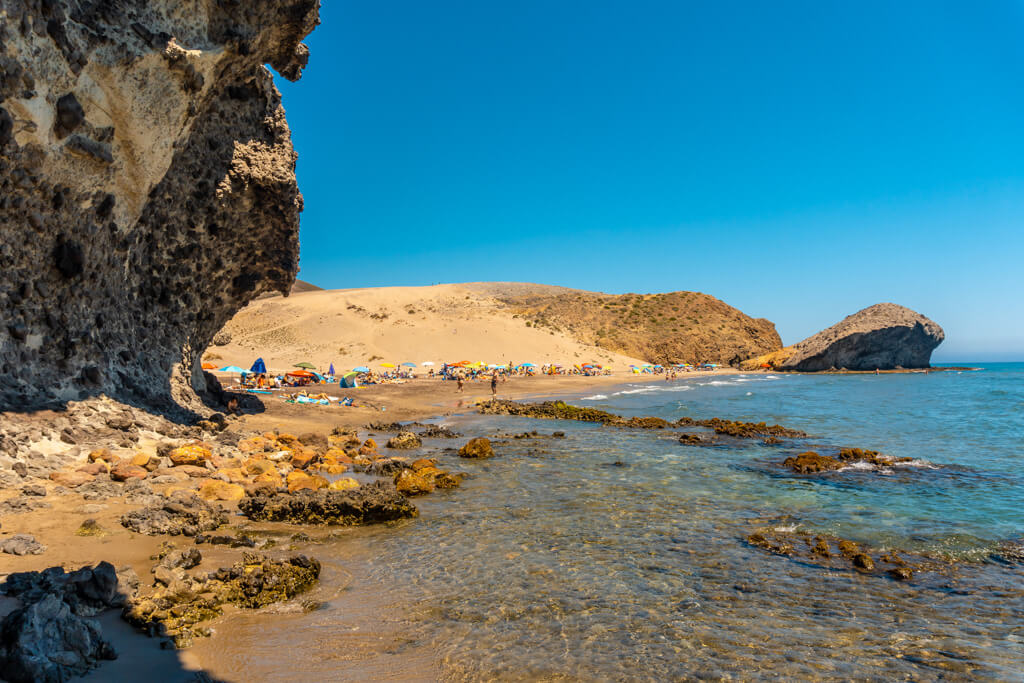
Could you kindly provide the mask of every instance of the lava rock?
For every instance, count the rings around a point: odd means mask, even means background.
[[[279,492],[259,492],[240,501],[239,508],[250,519],[261,521],[278,521],[299,524],[352,525],[393,521],[399,519],[418,516],[418,511],[406,498],[399,493],[392,482],[378,481],[351,490],[339,491],[324,489],[315,491],[301,490],[293,493]]]

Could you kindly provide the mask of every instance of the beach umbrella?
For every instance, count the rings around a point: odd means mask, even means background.
[[[251,372],[259,374],[263,374],[267,373],[267,369],[264,361],[261,357],[256,359],[252,366],[250,370]]]
[[[414,368],[418,366],[415,363],[411,362],[403,362],[401,365],[405,367],[412,367]]]
[[[359,373],[369,372],[370,370],[368,367],[364,366],[358,366],[360,367],[356,367],[351,371],[356,372],[361,372]]]
[[[214,370],[218,367],[214,364],[209,362],[206,362],[202,363],[202,369],[205,370]]]
[[[536,367],[536,365],[532,363],[528,362],[519,365],[518,367]]]
[[[393,364],[388,362],[383,362],[385,363],[380,363],[381,367],[390,368],[392,368],[397,367]]]
[[[655,367],[651,364],[649,363],[645,363],[640,366],[642,367]]]
[[[333,363],[331,363],[329,367],[328,375],[333,376],[335,375],[335,369],[333,365]]]
[[[435,365],[435,363],[430,361],[426,361],[426,362],[421,363],[421,365],[426,366],[431,366]]]
[[[305,370],[299,370],[286,373],[286,376],[301,377],[313,377],[317,375],[312,372]]]
[[[219,372],[226,372],[246,374],[248,371],[237,366],[226,366],[218,369]]]
[[[294,365],[293,367],[296,367],[304,369],[312,370],[316,368],[314,364],[307,362],[301,362]]]

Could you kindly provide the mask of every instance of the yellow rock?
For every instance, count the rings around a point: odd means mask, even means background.
[[[278,489],[284,485],[284,481],[281,476],[276,470],[263,472],[254,478],[253,483],[262,486],[271,486]]]
[[[319,470],[328,474],[334,475],[341,474],[347,471],[347,466],[339,463],[332,464],[328,464],[320,466]]]
[[[296,470],[289,473],[286,480],[288,491],[293,492],[304,489],[317,490],[321,488],[326,488],[330,485],[325,478],[315,475],[310,475],[300,470]]]
[[[108,462],[115,462],[120,459],[112,453],[108,448],[100,448],[89,453],[88,459],[91,463],[100,460]]]
[[[264,450],[268,442],[266,438],[262,436],[254,436],[249,438],[240,440],[238,443],[238,449],[243,452],[247,453],[252,452],[259,452]]]
[[[211,451],[201,444],[196,443],[186,445],[172,450],[169,455],[170,460],[175,466],[184,465],[188,465],[201,466],[212,457]]]
[[[248,475],[260,475],[264,473],[271,472],[276,474],[277,470],[275,464],[269,460],[264,458],[251,458],[245,462],[244,469]]]
[[[153,455],[139,451],[130,461],[132,465],[141,467],[151,472],[158,468],[160,465],[160,459]]]
[[[424,494],[433,491],[435,487],[431,479],[409,469],[404,469],[395,475],[395,484],[398,491],[404,495],[409,496]]]
[[[224,482],[219,480],[208,480],[199,488],[198,495],[205,500],[234,501],[239,500],[245,496],[245,489],[241,486],[237,484]]]
[[[219,470],[219,472],[227,476],[230,482],[237,484],[245,484],[248,480],[246,473],[242,468],[224,468]]]
[[[329,490],[340,491],[349,490],[357,488],[360,486],[358,481],[349,477],[344,477],[332,482],[328,485]]]

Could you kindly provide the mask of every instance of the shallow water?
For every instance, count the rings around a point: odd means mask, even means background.
[[[462,488],[417,499],[422,517],[393,526],[324,532],[325,542],[303,549],[324,561],[320,610],[307,614],[236,617],[219,626],[232,635],[204,645],[204,660],[216,657],[215,673],[232,680],[421,679],[667,680],[697,678],[872,678],[1020,680],[1024,675],[1024,565],[998,560],[1000,544],[1024,537],[1024,455],[1024,365],[1004,364],[978,372],[867,376],[724,376],[635,383],[579,402],[623,414],[767,420],[806,431],[812,437],[792,446],[685,447],[667,432],[620,430],[579,423],[462,415],[446,422],[469,435],[530,430],[567,432],[566,438],[517,440],[498,445],[499,458],[476,463],[441,454],[442,466],[472,473]],[[905,583],[773,556],[745,544],[746,534],[761,526],[831,533],[882,549],[896,548],[960,559],[950,573],[924,573]],[[818,445],[865,447],[915,459],[915,466],[880,472],[854,470],[815,476],[795,476],[777,465],[787,454]]]

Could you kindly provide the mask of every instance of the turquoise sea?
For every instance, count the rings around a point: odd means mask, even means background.
[[[308,551],[324,560],[322,608],[312,613],[233,626],[234,640],[220,655],[242,658],[246,643],[281,655],[236,663],[250,676],[274,681],[370,678],[472,680],[663,680],[720,679],[1023,680],[1024,666],[1024,364],[988,364],[980,371],[890,375],[688,375],[671,384],[654,378],[566,400],[623,414],[767,421],[806,431],[811,437],[791,446],[745,445],[687,448],[668,432],[622,430],[581,423],[464,415],[444,421],[466,435],[564,430],[565,439],[520,439],[497,444],[498,458],[480,462],[461,461],[443,449],[453,444],[433,440],[443,466],[471,473],[462,488],[416,499],[422,516],[395,526],[336,531]],[[907,583],[772,555],[745,543],[747,533],[761,527],[834,534],[881,550],[898,549],[950,559],[949,571],[920,573]],[[779,466],[786,455],[818,445],[857,446],[915,459],[909,466],[800,477]]]

